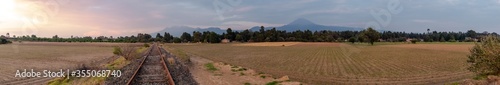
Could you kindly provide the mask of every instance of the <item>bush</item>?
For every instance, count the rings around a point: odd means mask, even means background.
[[[244,76],[245,74],[246,73],[240,72],[240,76]]]
[[[6,40],[8,39],[0,39],[0,44],[6,44],[11,43],[13,42]]]
[[[143,46],[146,47],[150,47],[150,45],[146,43],[145,42]]]
[[[500,74],[500,64],[500,41],[499,37],[490,35],[483,38],[482,38],[481,42],[477,42],[474,47],[469,51],[471,52],[468,56],[469,59],[467,61],[470,65],[471,66],[467,69],[469,70],[476,73],[480,75],[496,75]]]
[[[279,82],[275,81],[270,82],[266,83],[266,85],[278,85]]]
[[[126,46],[121,46],[120,48],[121,52],[116,52],[121,54],[120,55],[126,58],[126,60],[131,60],[136,59],[139,55],[140,57],[140,53],[137,52],[138,50],[139,49],[131,45],[124,45]]]
[[[122,51],[120,47],[114,47],[113,54],[117,55],[121,55],[122,53]]]
[[[208,63],[204,65],[206,66],[205,67],[208,69],[206,70],[213,71],[219,70],[212,64],[214,63]]]
[[[239,71],[246,71],[248,69],[244,68],[240,68],[240,69],[237,70]]]
[[[417,44],[415,43],[419,40],[414,39],[412,40],[411,41],[412,44]]]
[[[350,37],[348,41],[354,44],[357,40],[356,39],[358,38],[354,37],[351,37],[351,39]]]

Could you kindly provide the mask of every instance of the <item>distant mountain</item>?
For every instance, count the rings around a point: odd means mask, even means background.
[[[364,30],[361,28],[348,27],[338,26],[328,26],[316,24],[308,20],[303,18],[300,18],[286,25],[278,27],[276,27],[276,29],[281,30],[285,30],[291,32],[289,31],[304,30],[308,30],[306,29],[313,31],[329,30],[336,31],[345,31],[349,30],[354,31]],[[253,27],[249,30],[256,31],[260,30],[260,26],[256,26],[254,27]],[[274,27],[265,27],[265,29],[271,29]]]
[[[201,28],[194,28],[186,26],[171,26],[173,27],[168,27],[160,31],[153,33],[152,32],[152,36],[154,36],[158,33],[160,33],[162,36],[164,32],[168,32],[169,33],[175,37],[177,37],[181,36],[183,32],[186,32],[192,34],[193,31],[201,31],[199,32],[207,31],[211,31],[215,32],[219,34],[221,34],[226,31],[224,30],[223,30],[217,27]]]
[[[303,18],[298,18],[300,19],[297,19],[294,21],[288,24],[289,25],[318,25],[308,20]]]
[[[277,30],[285,30],[288,32],[299,30],[308,30],[306,29],[313,31],[329,30],[334,31],[345,31],[349,30],[353,31],[357,31],[364,30],[361,28],[348,27],[338,26],[328,26],[316,24],[308,20],[303,18],[300,18],[286,25],[278,27],[276,27]],[[160,31],[153,33],[152,36],[155,36],[157,32],[163,35],[164,32],[167,32],[174,36],[182,36],[180,35],[184,32],[187,32],[191,34],[194,31],[202,31],[200,32],[207,31],[211,31],[215,32],[219,34],[225,33],[225,30],[227,29],[222,29],[218,27],[200,28],[194,28],[186,26],[175,26],[171,27],[168,27]],[[258,31],[260,30],[260,26],[256,26],[251,28],[248,30],[254,31]],[[274,28],[275,27],[265,27],[266,30]],[[240,30],[233,30],[236,31],[242,31]]]

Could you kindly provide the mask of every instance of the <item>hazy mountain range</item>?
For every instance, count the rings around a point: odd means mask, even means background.
[[[277,27],[275,27],[278,30],[286,30],[287,32],[299,30],[306,30],[308,29],[312,31],[326,30],[339,31],[345,31],[349,30],[356,31],[362,30],[362,28],[347,27],[339,26],[328,26],[316,24],[306,19],[300,18],[299,18],[290,23],[283,26]],[[173,27],[168,27],[160,31],[154,33],[151,35],[156,35],[156,33],[158,33],[162,34],[165,32],[167,32],[174,36],[179,36],[184,32],[192,33],[194,31],[202,31],[200,32],[207,31],[212,31],[220,34],[225,33],[225,32],[227,28],[212,27],[206,28],[196,28],[185,26],[171,26]],[[254,31],[258,31],[260,28],[260,26],[256,26],[251,28],[248,30]],[[270,29],[275,28],[273,27],[265,27],[265,29]],[[241,30],[236,30],[232,29],[235,31],[243,31]]]

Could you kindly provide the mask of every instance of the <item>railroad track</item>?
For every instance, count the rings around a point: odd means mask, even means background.
[[[153,44],[147,52],[145,57],[141,62],[138,68],[128,82],[127,85],[142,85],[146,84],[147,85],[175,85],[173,79],[170,74],[164,59],[165,55],[162,53],[161,49],[157,44]]]

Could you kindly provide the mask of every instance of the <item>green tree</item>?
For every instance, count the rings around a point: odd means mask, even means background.
[[[245,30],[239,34],[242,35],[242,40],[243,42],[247,42],[252,36],[252,32],[251,34],[250,30],[247,29]]]
[[[239,34],[237,34],[235,38],[236,41],[241,41],[239,42],[243,41],[243,37]]]
[[[182,41],[182,39],[177,37],[174,37],[173,40],[174,43],[181,43]]]
[[[31,38],[37,38],[37,36],[35,35],[31,35]]]
[[[374,42],[379,41],[377,40],[381,37],[380,36],[379,32],[378,32],[372,28],[370,27],[366,29],[362,31],[363,32],[359,35],[364,38],[372,45],[374,45]]]
[[[208,38],[209,38],[209,42],[212,43],[219,43],[221,41],[219,35],[218,34],[214,32],[210,32]]]
[[[182,42],[190,42],[191,40],[191,35],[189,33],[185,32],[181,35],[180,39],[181,37]]]
[[[236,35],[235,36],[235,32],[233,32],[231,28],[229,28],[226,30],[226,34],[227,33],[225,38],[226,38],[230,40],[234,40]]]
[[[144,34],[143,39],[145,40],[142,42],[149,42],[153,41],[152,36],[149,34]]]
[[[446,39],[443,37],[441,37],[440,40],[440,42],[446,42]]]
[[[60,38],[57,36],[59,35],[55,35],[51,38],[56,39]]]
[[[151,35],[149,34],[142,33],[138,33],[137,38],[138,41],[141,42],[149,42],[153,40]]]
[[[351,37],[351,39],[350,37],[348,41],[354,44],[357,40],[357,38],[355,37]]]
[[[469,53],[468,58],[467,62],[471,65],[468,69],[469,70],[476,73],[480,75],[499,75],[500,73],[500,40],[498,36],[489,35],[483,38],[482,37],[482,42],[477,42],[474,47],[470,50],[470,55]]]
[[[164,34],[163,40],[166,42],[173,42],[173,36],[170,34],[166,32]]]
[[[155,41],[163,41],[163,36],[159,33],[157,33],[155,39]]]
[[[468,30],[466,34],[467,37],[476,38],[477,34],[474,30]]]
[[[455,36],[450,36],[450,39],[447,41],[452,42],[456,42],[456,40]]]
[[[195,42],[201,42],[202,40],[202,34],[200,32],[196,31],[194,31],[193,34],[193,39],[192,37],[193,41],[193,42],[197,43]]]

